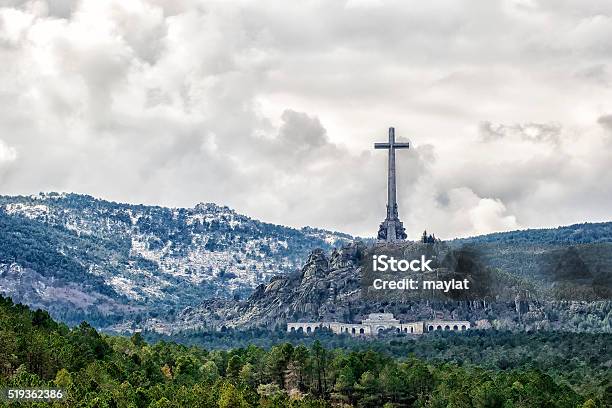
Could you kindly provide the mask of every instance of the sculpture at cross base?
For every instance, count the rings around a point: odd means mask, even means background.
[[[387,149],[389,154],[388,159],[388,191],[387,214],[385,219],[380,225],[378,233],[378,239],[390,243],[403,240],[407,238],[402,222],[399,219],[397,202],[396,197],[396,184],[395,161],[395,149],[405,149],[409,148],[409,143],[395,143],[395,131],[392,126],[389,130],[389,139],[388,143],[375,143],[374,149]]]

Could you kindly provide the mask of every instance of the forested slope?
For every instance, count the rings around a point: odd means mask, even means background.
[[[584,223],[565,226],[560,226],[556,228],[530,229],[494,233],[466,238],[456,239],[455,242],[466,243],[487,243],[520,244],[547,244],[551,245],[564,244],[583,244],[603,242],[612,242],[612,222],[603,222],[599,223]]]
[[[0,387],[52,386],[66,389],[66,400],[55,405],[121,407],[326,407],[341,404],[363,407],[446,406],[484,407],[499,406],[524,407],[547,406],[555,407],[602,406],[610,391],[609,378],[601,377],[601,390],[582,395],[538,368],[485,368],[457,360],[453,362],[409,356],[398,358],[384,352],[367,349],[353,351],[341,349],[325,349],[318,340],[308,345],[283,343],[266,350],[253,345],[228,351],[208,350],[162,342],[152,345],[146,343],[138,333],[130,338],[101,335],[86,323],[72,329],[53,321],[46,312],[12,304],[8,299],[0,298]],[[478,347],[483,351],[492,345],[485,342]],[[588,366],[598,364],[596,356],[594,361],[584,361]],[[604,349],[598,354],[609,357],[609,350]],[[446,348],[442,341],[437,347],[440,352]],[[581,358],[579,349],[574,351],[576,358]],[[598,347],[598,343],[580,347]]]

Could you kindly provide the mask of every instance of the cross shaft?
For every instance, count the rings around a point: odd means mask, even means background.
[[[405,149],[409,148],[409,143],[399,143],[395,142],[395,131],[392,126],[389,130],[389,141],[386,143],[374,143],[374,149],[388,149],[388,191],[387,214],[385,221],[381,224],[378,235],[379,239],[389,242],[406,239],[406,235],[402,224],[399,219],[397,206],[396,189],[395,149]]]

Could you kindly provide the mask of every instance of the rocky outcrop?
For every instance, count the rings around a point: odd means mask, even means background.
[[[349,244],[332,252],[330,259],[322,249],[315,249],[310,255],[303,268],[297,273],[272,278],[266,285],[259,285],[249,298],[243,301],[228,301],[223,305],[207,302],[198,307],[185,310],[179,317],[182,327],[196,328],[213,327],[242,327],[263,326],[271,328],[277,325],[283,325],[289,320],[294,320],[320,318],[345,320],[350,318],[350,309],[347,305],[359,301],[359,257],[365,247],[361,242]]]
[[[301,272],[301,282],[306,282],[312,279],[321,278],[325,277],[329,269],[330,264],[323,250],[321,249],[315,249],[310,255],[306,263]]]
[[[274,277],[266,284],[259,285],[247,300],[206,301],[197,307],[186,309],[179,315],[173,326],[178,329],[208,329],[264,327],[269,328],[282,327],[289,321],[325,321],[358,322],[371,312],[390,312],[403,321],[414,321],[435,318],[441,319],[448,318],[469,320],[481,328],[493,327],[500,329],[537,329],[548,328],[575,330],[586,327],[577,316],[589,315],[598,317],[590,320],[589,330],[606,331],[606,317],[612,306],[610,302],[596,303],[543,301],[524,288],[520,280],[514,281],[507,273],[490,276],[498,288],[494,296],[481,299],[463,300],[452,299],[438,300],[373,300],[362,296],[362,268],[360,260],[369,258],[376,245],[368,247],[360,242],[354,242],[332,251],[329,255],[321,250],[313,250],[301,270],[288,275]],[[465,262],[454,253],[449,257],[449,247],[439,243],[432,245],[408,242],[400,245],[399,251],[406,255],[421,250],[429,251],[441,260],[440,265],[444,269],[449,260]]]
[[[243,301],[230,301],[224,306],[206,301],[199,307],[185,310],[179,317],[181,327],[194,329],[203,328],[239,327],[243,328],[264,326],[270,328],[284,324],[288,321],[359,321],[370,312],[389,312],[406,321],[436,317],[466,318],[475,310],[470,302],[398,302],[372,301],[362,297],[361,286],[361,268],[360,261],[374,249],[359,242],[354,242],[332,251],[329,257],[321,250],[313,250],[301,271],[294,274],[272,278],[268,284],[257,287],[250,297]],[[416,243],[404,243],[405,251],[414,251]],[[480,308],[480,314],[485,313],[486,309]]]

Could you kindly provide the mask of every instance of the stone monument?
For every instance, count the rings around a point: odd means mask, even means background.
[[[388,190],[387,213],[385,220],[380,225],[378,233],[378,240],[393,243],[397,241],[401,241],[407,238],[402,222],[399,220],[396,193],[395,151],[395,149],[405,149],[409,148],[409,143],[399,143],[395,142],[395,132],[393,126],[389,130],[389,141],[386,143],[374,143],[374,149],[388,149]]]

